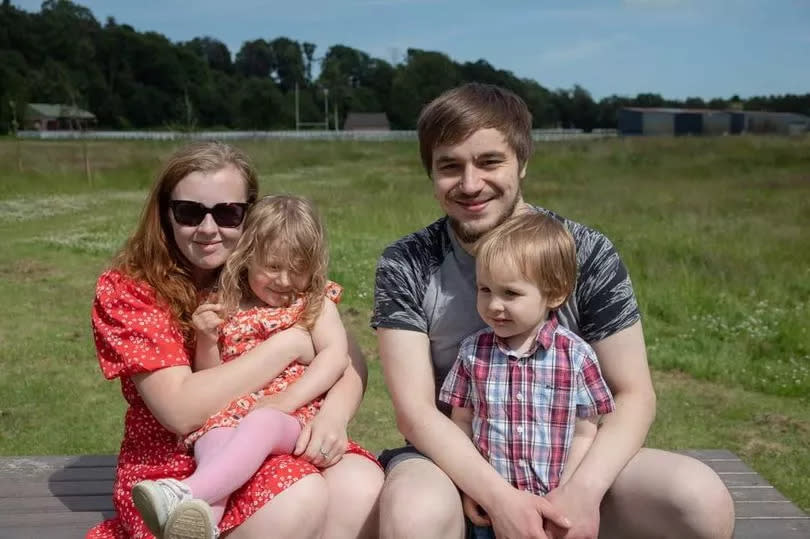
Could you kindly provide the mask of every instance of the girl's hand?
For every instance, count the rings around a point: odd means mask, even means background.
[[[299,456],[318,467],[323,468],[331,466],[341,460],[348,446],[347,421],[338,417],[333,417],[322,409],[302,430],[292,455]]]
[[[192,323],[197,333],[197,338],[204,337],[216,341],[218,336],[217,331],[218,327],[222,324],[223,320],[222,316],[224,309],[224,305],[217,303],[203,303],[196,309],[192,315]]]

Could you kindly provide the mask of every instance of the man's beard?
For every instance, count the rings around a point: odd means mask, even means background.
[[[470,223],[463,223],[452,217],[448,217],[450,225],[459,241],[465,244],[473,244],[488,232],[496,228],[513,215],[518,203],[521,198],[521,193],[519,189],[510,204],[502,213],[498,215],[494,223],[486,229],[477,229],[473,228],[474,222]]]

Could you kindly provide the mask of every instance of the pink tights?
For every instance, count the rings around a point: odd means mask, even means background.
[[[236,427],[222,427],[213,429],[204,434],[195,444],[194,451],[197,467],[194,473],[183,481],[191,490],[193,496],[207,502],[211,505],[216,523],[221,519],[229,495],[244,484],[257,471],[268,455],[291,453],[301,429],[299,421],[295,418],[272,408],[265,407],[256,409],[247,414]]]

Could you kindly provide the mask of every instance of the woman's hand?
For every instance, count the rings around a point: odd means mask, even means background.
[[[347,426],[348,420],[333,415],[322,409],[302,430],[292,454],[299,456],[320,468],[325,468],[333,465],[339,461],[345,453],[348,446]]]

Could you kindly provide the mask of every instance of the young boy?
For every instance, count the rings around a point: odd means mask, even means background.
[[[451,418],[472,440],[483,457],[516,488],[542,496],[566,481],[576,468],[596,436],[598,416],[614,411],[614,402],[609,389],[601,374],[594,351],[584,340],[558,323],[554,310],[563,304],[572,292],[576,278],[576,252],[573,238],[561,222],[546,214],[530,210],[513,217],[481,238],[476,248],[477,311],[488,327],[462,340],[457,359],[444,382],[438,399],[453,406]],[[489,521],[474,501],[463,494],[464,511],[475,524]],[[473,537],[494,537],[491,528],[476,527],[473,531]]]

